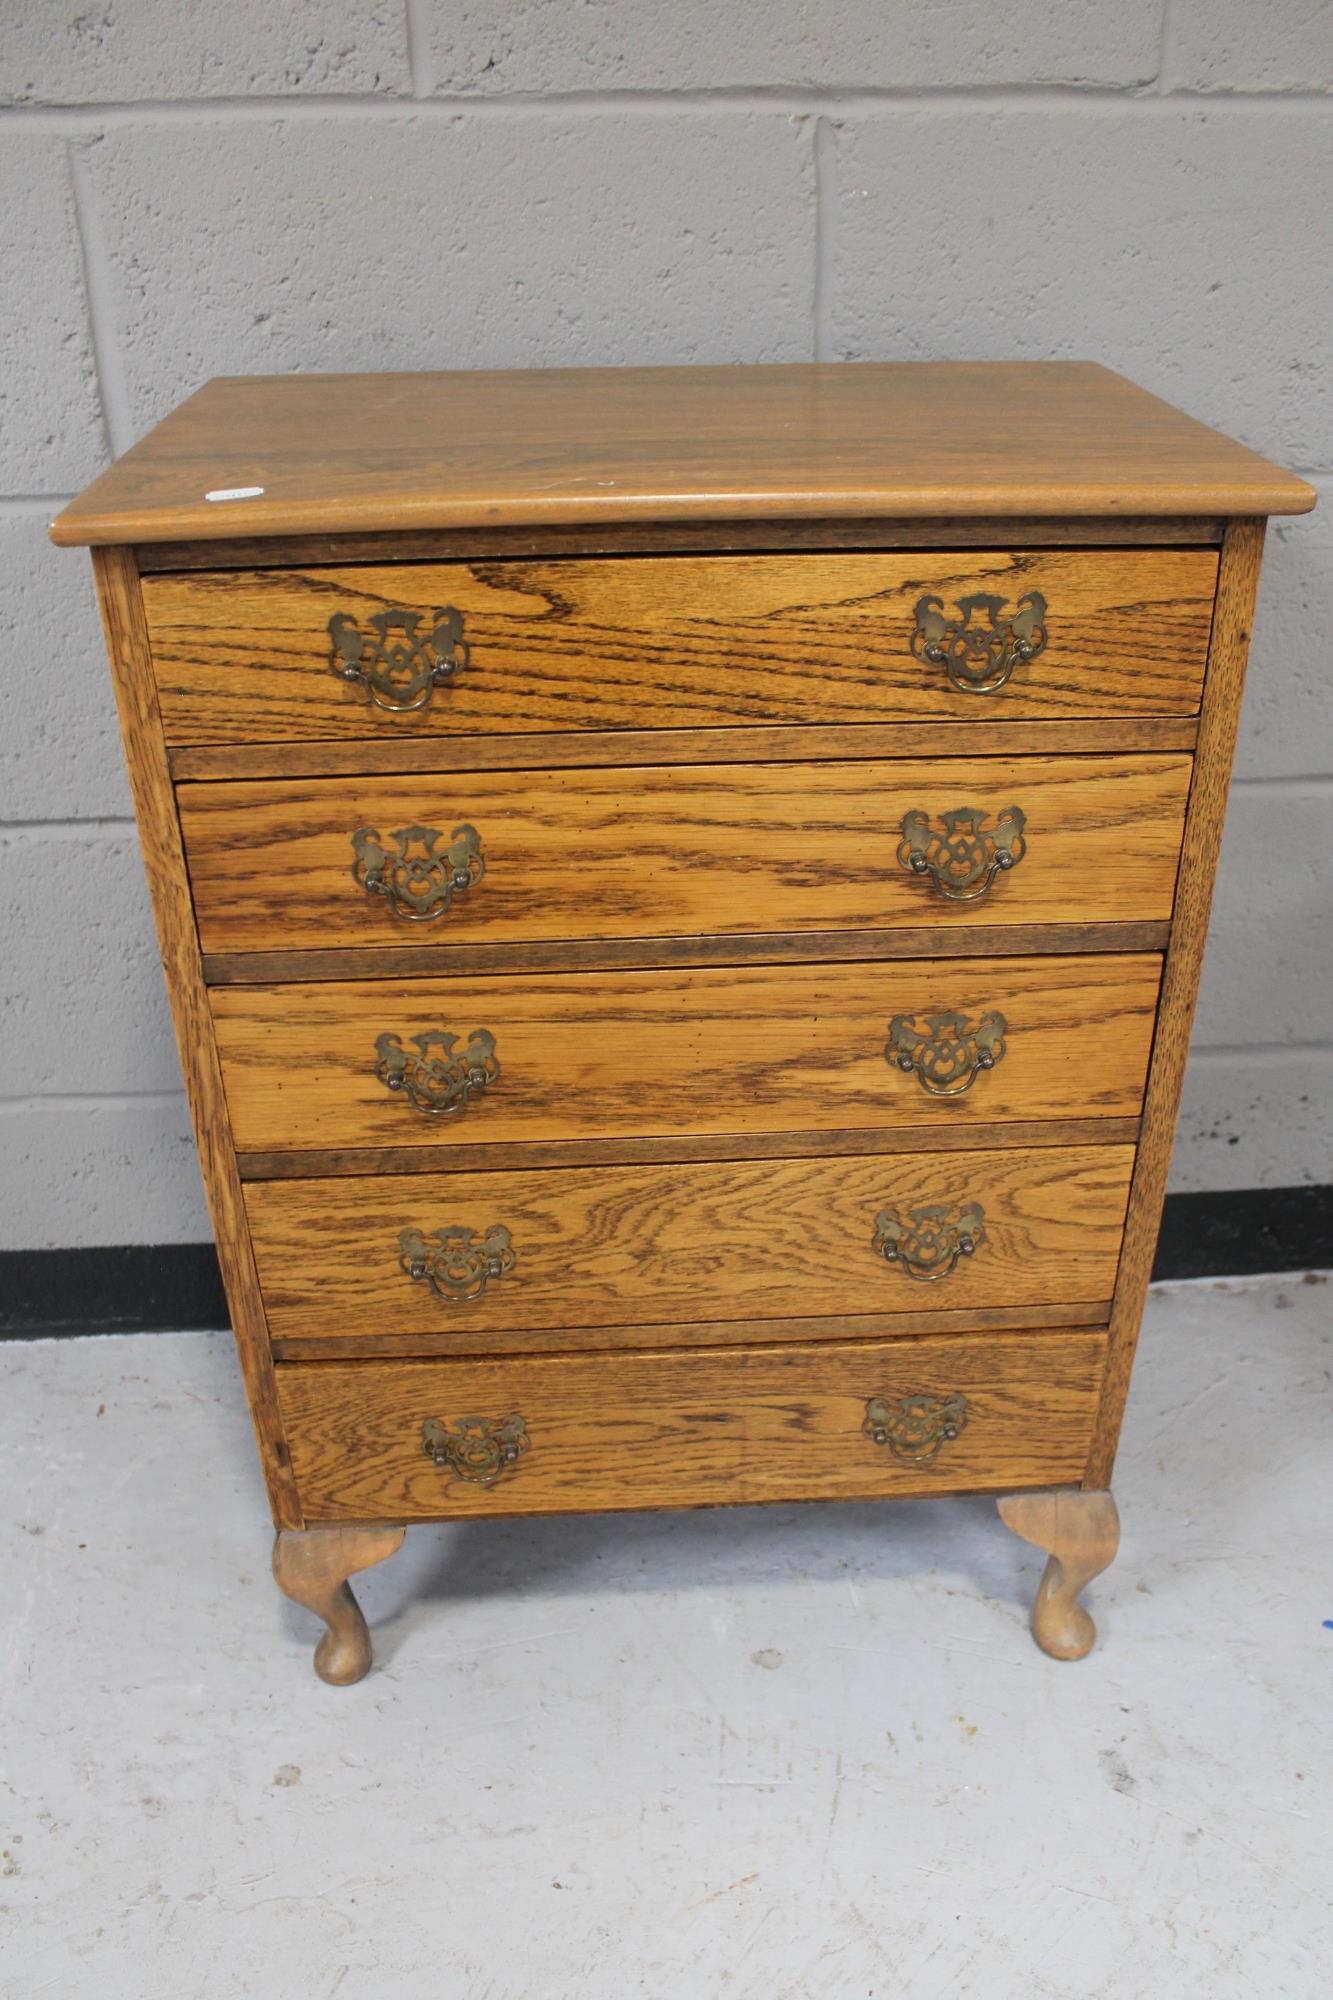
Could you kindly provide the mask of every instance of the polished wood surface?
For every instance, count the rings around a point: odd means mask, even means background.
[[[882,363],[219,378],[207,384],[89,487],[52,525],[53,540],[70,544],[615,521],[979,515],[1078,516],[1306,512],[1315,502],[1309,486],[1103,368],[1084,362]]]
[[[309,1520],[375,1517],[399,1520],[689,1506],[733,1502],[876,1497],[1060,1484],[1082,1477],[1102,1365],[1104,1334],[1072,1331],[990,1340],[969,1338],[624,1355],[514,1357],[509,1360],[281,1365],[278,1384],[303,1506]],[[424,1455],[421,1425],[432,1417],[450,1427],[471,1414],[501,1421],[513,1412],[524,1418],[531,1448],[490,1487],[469,1483]],[[867,1400],[964,1395],[967,1425],[926,1462],[907,1464],[863,1433]]]
[[[278,1536],[274,1574],[327,1624],[316,1667],[336,1683],[366,1671],[370,1642],[346,1578],[397,1547],[411,1519],[987,1490],[1010,1527],[1050,1555],[1033,1614],[1039,1645],[1077,1659],[1094,1638],[1077,1593],[1113,1556],[1118,1528],[1109,1482],[1157,1230],[1200,970],[1267,512],[1305,512],[1314,490],[1099,367],[1069,364],[895,364],[224,380],[207,385],[63,513],[52,538],[91,543],[151,891],[224,1277]],[[330,617],[458,610],[470,657],[415,714],[385,714],[331,670]],[[1017,599],[1044,597],[1047,644],[997,692],[964,693],[911,649],[918,600]],[[406,923],[354,878],[352,833],[476,826],[486,863],[437,922]],[[904,814],[1024,813],[1026,852],[975,901],[952,901],[898,859]],[[426,1118],[374,1076],[378,1035],[491,1032],[501,1068],[456,1121]],[[883,1056],[892,1015],[1004,1014],[1006,1054],[958,1098],[937,1099]],[[471,1301],[443,1298],[418,1271],[437,1229],[511,1232]],[[933,1283],[910,1273],[941,1237],[949,1269]]]
[[[1095,1625],[1085,1608],[1078,1602],[1079,1592],[1114,1560],[1119,1544],[1119,1517],[1113,1495],[1105,1490],[1024,1493],[1002,1496],[997,1503],[1000,1518],[1015,1534],[1049,1553],[1049,1559],[1035,1597],[1032,1618],[1033,1635],[1045,1653],[1062,1661],[1085,1658],[1096,1640]]]
[[[365,1619],[347,1581],[350,1576],[388,1558],[401,1546],[405,1530],[401,1525],[333,1524],[301,1530],[280,1530],[275,1540],[272,1561],[273,1576],[284,1594],[322,1618],[328,1628],[316,1647],[313,1664],[319,1677],[331,1685],[351,1685],[363,1678],[372,1664],[372,1647]]]
[[[1106,1328],[1109,1300],[1025,1306],[990,1306],[961,1309],[942,1308],[863,1314],[840,1313],[809,1318],[753,1317],[737,1320],[636,1321],[630,1344],[637,1349],[713,1348],[849,1340],[871,1341],[953,1333],[983,1334],[1002,1340],[1014,1332],[1081,1327]],[[274,1359],[348,1362],[351,1358],[458,1359],[462,1353],[493,1351],[489,1344],[461,1340],[451,1321],[434,1332],[399,1333],[393,1330],[370,1333],[277,1337],[273,1342]],[[624,1327],[591,1325],[561,1329],[558,1342],[547,1331],[516,1329],[504,1337],[503,1353],[583,1353],[624,1351],[627,1344]],[[928,1298],[932,1287],[921,1286],[918,1295]]]
[[[1137,1115],[1152,1037],[1161,964],[1155,954],[1045,958],[999,958],[601,973],[213,988],[211,1003],[235,1142],[242,1151],[418,1146],[445,1162],[505,1143],[884,1129],[952,1132],[980,1124]],[[437,1029],[454,1035],[460,1053],[478,1027],[493,1036],[500,1073],[453,1116],[422,1111],[379,1079],[376,1041],[387,1033],[409,1052],[415,1036]],[[961,1013],[973,1025],[997,1010],[1007,1023],[1003,1055],[959,1096],[936,1096],[886,1058],[891,1018]]]
[[[273,1519],[278,1527],[300,1527],[300,1515],[277,1406],[268,1332],[242,1204],[234,1149],[203,980],[201,962],[148,651],[138,579],[131,551],[95,550],[93,560],[105,640],[111,663],[124,751],[184,1079],[229,1310]]]
[[[172,744],[468,737],[483,734],[902,721],[1083,718],[1192,714],[1198,707],[1218,564],[1206,550],[1056,551],[916,555],[691,556],[162,575],[146,580],[144,592],[164,727]],[[330,618],[348,617],[367,638],[373,615],[402,611],[429,634],[443,606],[459,611],[469,657],[450,682],[412,711],[387,711],[331,669]],[[1021,597],[1035,591],[1046,600],[1044,648],[992,693],[959,691],[941,666],[913,654],[917,603],[930,597],[947,619],[978,594],[1000,599],[999,618],[1017,616]],[[970,627],[991,630],[985,609],[977,609]]]
[[[247,1209],[272,1335],[337,1339],[392,1329],[406,1341],[416,1332],[454,1332],[460,1352],[502,1351],[510,1340],[578,1326],[911,1311],[1109,1300],[1114,1284],[1133,1156],[1131,1148],[1106,1146],[831,1158],[383,1177],[362,1181],[277,1181],[246,1184]],[[498,1223],[510,1232],[515,1266],[466,1303],[444,1298],[401,1266],[400,1233],[462,1226],[482,1238]],[[924,1283],[883,1257],[874,1245],[876,1219],[890,1207],[907,1223],[927,1207],[943,1207],[953,1219],[973,1203],[984,1210],[984,1240],[945,1277]]]
[[[894,961],[931,958],[945,942],[950,957],[1062,956],[1070,954],[1163,952],[1170,938],[1169,921],[1093,923],[976,924],[952,931],[944,941],[937,926],[733,935],[560,940],[451,946],[445,959],[435,945],[359,946],[346,948],[205,953],[205,978],[214,986],[428,978],[446,972],[453,977],[727,966]]]
[[[700,1160],[894,1154],[904,1151],[990,1150],[1032,1146],[1135,1144],[1140,1124],[1136,1117],[1096,1117],[1080,1119],[1041,1119],[962,1126],[950,1122],[883,1129],[861,1126],[836,1129],[620,1139],[523,1141],[521,1145],[478,1143],[454,1155],[430,1146],[317,1148],[306,1151],[240,1151],[236,1157],[243,1180],[328,1178],[439,1172],[456,1165],[466,1169],[576,1167],[592,1164],[633,1165]]]
[[[1226,523],[1215,515],[1080,517],[1067,519],[977,515],[912,519],[851,517],[603,522],[590,525],[549,524],[542,526],[235,537],[226,540],[141,542],[136,553],[143,574],[184,571],[474,560],[479,557],[504,560],[650,554],[821,552],[864,549],[887,551],[1007,548],[1180,546],[1220,547]]]
[[[432,944],[444,954],[453,943],[924,925],[951,930],[979,920],[991,925],[1170,918],[1190,764],[1185,756],[940,760],[924,768],[911,762],[454,774],[442,781],[423,778],[182,785],[177,791],[199,934],[207,952]],[[479,832],[487,873],[432,924],[405,923],[353,879],[355,830],[436,827],[445,840],[463,823]],[[897,860],[901,822],[915,808],[937,816],[961,805],[995,816],[1015,804],[1027,815],[1027,856],[977,901],[951,901]]]
[[[737,727],[732,728],[581,731],[500,736],[358,738],[345,742],[179,745],[169,753],[175,779],[290,777],[649,764],[786,763],[859,758],[953,756],[969,741],[955,722]],[[987,756],[1105,753],[1109,746],[1106,720],[1012,723],[990,714],[978,738]],[[1193,750],[1197,734],[1196,717],[1117,717],[1113,737],[1116,752]]]
[[[1158,1235],[1201,974],[1236,737],[1265,535],[1263,520],[1233,522],[1224,542],[1216,610],[1173,931],[1166,964],[1132,1200],[1113,1311],[1107,1378],[1100,1409],[1089,1485],[1109,1487]]]

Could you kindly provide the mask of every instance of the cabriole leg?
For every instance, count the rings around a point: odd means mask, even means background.
[[[1097,1637],[1092,1618],[1077,1601],[1078,1593],[1114,1560],[1119,1540],[1119,1518],[1112,1493],[1071,1489],[1003,1496],[996,1501],[1001,1519],[1014,1533],[1050,1554],[1034,1603],[1032,1629],[1039,1646],[1052,1657],[1069,1661],[1085,1657]]]
[[[336,1524],[279,1532],[274,1543],[273,1574],[284,1594],[324,1619],[328,1627],[313,1655],[315,1670],[324,1681],[338,1686],[356,1683],[369,1671],[373,1649],[364,1617],[348,1585],[349,1576],[389,1558],[401,1546],[406,1531],[402,1525]]]

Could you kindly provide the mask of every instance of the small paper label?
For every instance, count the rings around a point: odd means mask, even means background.
[[[217,489],[205,492],[204,499],[208,502],[224,502],[250,499],[263,496],[265,490],[261,485],[226,489]]]

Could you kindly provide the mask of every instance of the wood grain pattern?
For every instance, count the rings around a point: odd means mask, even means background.
[[[990,717],[979,738],[968,739],[965,724],[904,722],[888,726],[874,725],[584,731],[460,739],[414,738],[374,741],[183,746],[170,751],[174,779],[230,779],[654,764],[802,762],[859,758],[952,756],[979,739],[988,756],[1083,754],[1137,751],[1193,751],[1197,733],[1195,717],[1117,718],[1112,735],[1104,721],[1010,723]]]
[[[1107,1326],[1110,1299],[1042,1305],[825,1315],[812,1318],[764,1318],[636,1323],[633,1332],[634,1349],[711,1348],[853,1340],[903,1339],[924,1334],[985,1333],[1004,1341],[1014,1332]],[[458,1334],[447,1329],[405,1336],[395,1331],[326,1337],[291,1336],[273,1340],[274,1360],[317,1360],[345,1362],[352,1358],[460,1358]],[[561,1329],[560,1350],[567,1353],[623,1352],[627,1341],[623,1327],[589,1326]],[[552,1345],[548,1333],[518,1329],[505,1339],[506,1353],[548,1352]],[[478,1346],[478,1353],[491,1353],[490,1346]]]
[[[164,727],[171,744],[461,737],[547,731],[649,730],[775,724],[1017,720],[1192,714],[1198,706],[1216,576],[1217,556],[1204,549],[673,557],[225,572],[150,577],[143,586]],[[371,616],[390,609],[412,613],[428,633],[445,605],[460,611],[470,659],[453,681],[412,712],[387,712],[330,669],[329,618],[345,614],[367,633]],[[931,596],[955,619],[963,599],[990,593],[1011,617],[1030,590],[1046,598],[1048,639],[1041,654],[992,694],[959,692],[941,667],[912,655],[916,604]]]
[[[280,1530],[275,1540],[271,1565],[275,1580],[285,1595],[322,1618],[327,1627],[316,1648],[313,1665],[320,1678],[331,1685],[351,1685],[363,1678],[372,1664],[372,1647],[365,1619],[347,1581],[350,1576],[389,1558],[401,1546],[405,1531],[401,1525],[339,1524],[313,1527],[302,1531]]]
[[[620,1356],[518,1357],[490,1362],[283,1364],[278,1381],[304,1508],[312,1521],[378,1516],[401,1520],[923,1494],[1077,1482],[1083,1474],[1104,1350],[1102,1333],[1074,1332],[995,1340],[962,1338]],[[427,1417],[451,1424],[474,1413],[500,1420],[513,1411],[524,1417],[531,1449],[490,1488],[467,1483],[425,1457],[420,1432]],[[926,1463],[905,1464],[862,1432],[868,1398],[966,1396],[967,1426]]]
[[[678,1138],[524,1141],[520,1145],[479,1143],[455,1155],[436,1147],[314,1148],[307,1151],[245,1151],[236,1153],[242,1180],[329,1178],[446,1171],[456,1165],[469,1169],[575,1167],[593,1164],[645,1164],[699,1160],[826,1156],[916,1151],[1000,1149],[1038,1145],[1136,1144],[1140,1125],[1137,1118],[1100,1117],[1081,1119],[1018,1120],[1004,1125],[985,1121],[969,1126],[909,1124],[889,1131],[858,1127],[800,1132],[728,1134]]]
[[[1314,489],[1100,368],[1066,364],[901,364],[222,380],[200,391],[63,513],[52,539],[91,543],[144,853],[224,1277],[279,1540],[279,1582],[331,1620],[323,1664],[348,1680],[369,1660],[346,1574],[392,1548],[410,1519],[989,1490],[1012,1528],[1053,1553],[1034,1614],[1039,1643],[1072,1658],[1092,1641],[1076,1592],[1115,1547],[1109,1482],[1160,1214],[1209,913],[1265,515],[1310,508]],[[329,615],[458,605],[473,654],[454,684],[408,718],[375,711],[328,670]],[[909,651],[917,597],[1045,595],[1049,644],[998,696],[964,696]],[[407,926],[352,879],[352,832],[478,826],[488,869],[437,925]],[[953,904],[896,860],[904,811],[1024,811],[1028,852],[983,901]],[[502,1073],[457,1124],[427,1123],[371,1079],[376,1034],[495,1032]],[[882,1060],[889,1017],[952,1010],[1008,1016],[1008,1052],[967,1097],[942,1102]],[[400,1229],[508,1225],[517,1260],[470,1305],[450,1307],[400,1267]],[[939,1284],[915,1283],[874,1248],[876,1214],[982,1205],[983,1237]],[[423,1452],[422,1423],[523,1416],[527,1448],[492,1486],[468,1482]],[[967,1399],[938,1451],[898,1458],[865,1430],[867,1398]]]
[[[189,399],[57,517],[52,539],[69,544],[606,522],[853,517],[1205,515],[1308,511],[1315,493],[1300,481],[1094,363],[939,362],[218,378]],[[253,498],[214,504],[204,496],[215,490],[259,489]]]
[[[1097,1638],[1092,1618],[1078,1600],[1078,1593],[1113,1561],[1119,1545],[1119,1519],[1114,1499],[1109,1491],[1055,1492],[1003,1495],[997,1503],[1000,1517],[1015,1534],[1050,1553],[1034,1602],[1032,1629],[1040,1648],[1061,1661],[1084,1658]]]
[[[1129,1147],[1088,1147],[628,1167],[588,1167],[573,1171],[403,1176],[365,1181],[277,1181],[246,1184],[247,1209],[272,1336],[338,1338],[393,1329],[400,1336],[457,1327],[458,1352],[503,1352],[508,1338],[578,1326],[924,1310],[1095,1301],[1111,1295],[1133,1157]],[[464,1226],[482,1235],[499,1223],[511,1233],[516,1265],[466,1304],[449,1303],[400,1266],[400,1231]],[[984,1209],[985,1241],[938,1283],[915,1282],[872,1247],[876,1216],[890,1205],[904,1216],[935,1203],[955,1210],[975,1202]]]
[[[937,924],[941,935],[980,920],[992,925],[1088,920],[1159,921],[1170,917],[1190,759],[1166,755],[1097,759],[940,760],[925,768],[913,762],[452,774],[442,781],[378,779],[184,785],[176,789],[200,934],[207,952],[436,943],[442,954],[456,943]],[[352,878],[354,829],[436,826],[447,838],[463,822],[480,832],[487,874],[432,925],[405,924]],[[950,902],[896,860],[903,814],[971,805],[994,816],[1015,803],[1028,815],[1027,855],[978,902]]]
[[[478,1145],[549,1140],[837,1131],[844,1128],[949,1130],[1014,1121],[1133,1116],[1140,1105],[1156,1007],[1161,962],[1153,955],[1041,958],[611,973],[213,989],[211,1003],[235,1141],[241,1150],[416,1146],[456,1160]],[[501,1073],[457,1116],[423,1114],[378,1079],[376,1042],[386,1032],[410,1049],[412,1036],[434,1029],[455,1033],[460,1051],[477,1027],[493,1034]],[[973,1022],[997,1009],[1008,1023],[1003,1057],[960,1097],[938,1097],[885,1059],[890,1019],[960,1012]]]
[[[1225,540],[1173,932],[1167,956],[1129,1220],[1115,1294],[1107,1377],[1087,1481],[1092,1488],[1109,1488],[1160,1223],[1202,965],[1240,710],[1265,533],[1263,520],[1239,520],[1229,526]]]
[[[228,1304],[274,1522],[280,1528],[300,1527],[301,1519],[276,1398],[272,1359],[242,1202],[219,1066],[213,1038],[147,644],[137,574],[130,551],[94,550],[93,563],[129,778],[177,1040]]]
[[[697,521],[641,521],[484,528],[248,537],[223,540],[142,542],[135,554],[144,574],[216,568],[317,567],[346,564],[494,559],[514,560],[643,554],[770,553],[864,549],[887,551],[918,549],[1140,546],[1220,546],[1225,523],[1213,515],[1040,518],[1000,517],[765,519]]]
[[[322,983],[329,980],[397,980],[437,976],[443,968],[453,977],[651,969],[861,961],[877,963],[933,957],[942,943],[938,926],[909,926],[889,931],[855,930],[737,935],[560,940],[451,946],[443,959],[437,945],[208,953],[203,960],[209,985]],[[979,924],[951,932],[946,942],[951,957],[1062,956],[1096,953],[1163,952],[1170,938],[1170,924],[1161,923]]]

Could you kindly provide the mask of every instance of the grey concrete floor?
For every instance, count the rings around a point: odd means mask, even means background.
[[[1328,1992],[1333,1951],[1333,1398],[1329,1284],[1296,1278],[1162,1288],[1152,1296],[1117,1479],[1125,1536],[1118,1564],[1089,1593],[1102,1638],[1088,1661],[1060,1666],[1035,1651],[1025,1625],[1041,1558],[1005,1532],[984,1500],[418,1527],[397,1560],[361,1580],[380,1665],[357,1689],[326,1689],[309,1669],[317,1622],[278,1596],[267,1574],[269,1533],[229,1340],[201,1335],[138,1336],[0,1347],[7,1516],[0,1839],[0,1988],[7,1998],[372,2000],[872,2000],[1095,1996],[1100,2000],[1291,2000]]]

